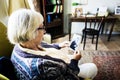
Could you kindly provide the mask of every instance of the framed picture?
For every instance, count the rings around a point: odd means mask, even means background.
[[[76,17],[78,17],[82,15],[83,13],[83,9],[81,8],[75,8],[75,13]]]
[[[80,35],[76,34],[74,34],[70,43],[70,49],[74,51],[77,49],[78,49],[80,43],[81,37]]]
[[[115,9],[115,15],[120,15],[120,7],[116,8]]]

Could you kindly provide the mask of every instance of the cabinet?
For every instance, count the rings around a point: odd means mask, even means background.
[[[64,6],[63,3],[64,5],[64,0],[40,0],[40,9],[41,7],[40,11],[42,14],[44,18],[44,24],[46,28],[46,32],[51,34],[52,38],[52,39],[57,38],[63,35],[63,21],[64,23],[63,19],[64,20],[63,16],[64,18],[63,13]]]

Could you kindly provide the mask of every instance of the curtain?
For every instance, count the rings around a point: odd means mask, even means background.
[[[8,13],[9,15],[14,11],[21,8],[29,8],[28,1],[29,0],[9,0],[9,4]]]
[[[1,22],[6,26],[7,26],[8,16],[8,0],[0,0],[0,9],[1,7],[0,14],[0,22]]]
[[[28,0],[0,0],[0,9],[1,7],[0,14],[0,22],[2,22],[7,28],[8,19],[11,13],[16,10],[22,8],[29,8]]]

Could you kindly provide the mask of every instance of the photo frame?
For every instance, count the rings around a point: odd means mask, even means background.
[[[120,15],[120,5],[117,5],[115,8],[115,15]]]
[[[83,13],[83,9],[81,8],[75,8],[75,17],[80,17]]]
[[[81,37],[80,35],[76,34],[74,34],[70,43],[70,49],[74,51],[77,49],[78,49],[80,43]]]

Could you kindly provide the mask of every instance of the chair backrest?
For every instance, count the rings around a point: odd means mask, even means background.
[[[105,17],[103,16],[99,16],[101,17],[95,16],[97,17],[85,17],[85,29],[94,29],[100,31],[103,25]]]
[[[7,28],[4,24],[0,22],[0,56],[5,56],[10,57],[12,52],[13,46],[10,42],[9,44],[9,40],[7,38]]]
[[[0,74],[1,74],[10,79],[11,80],[17,80],[16,74],[14,68],[14,66],[9,58],[5,57],[0,57]],[[1,80],[1,79],[0,78],[0,80]]]

